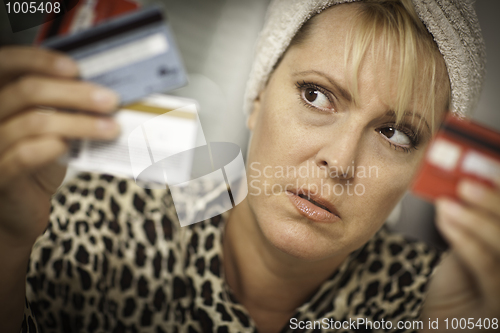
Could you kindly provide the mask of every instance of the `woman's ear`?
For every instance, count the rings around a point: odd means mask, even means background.
[[[261,103],[262,91],[253,102],[253,105],[252,110],[248,118],[247,119],[247,126],[250,131],[253,131],[254,128],[260,111],[261,105]]]

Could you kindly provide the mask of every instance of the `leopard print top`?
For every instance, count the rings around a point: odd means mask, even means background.
[[[172,199],[168,191],[143,189],[131,181],[104,175],[82,174],[69,182],[54,195],[49,227],[34,245],[28,269],[26,287],[26,304],[22,332],[257,332],[256,325],[243,306],[234,298],[223,277],[222,260],[222,240],[226,215],[218,216],[183,228],[179,226]],[[372,321],[392,321],[394,325],[390,331],[406,332],[411,330],[396,330],[396,322],[418,319],[426,284],[440,255],[422,243],[407,240],[384,227],[361,249],[353,253],[329,279],[302,305],[281,332],[351,332],[353,327],[345,327],[339,330],[314,327],[311,321],[324,319],[349,322],[349,318],[365,318]]]

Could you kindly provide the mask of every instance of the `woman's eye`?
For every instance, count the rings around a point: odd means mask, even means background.
[[[384,127],[386,128],[379,129],[379,133],[380,133],[386,137],[392,143],[398,146],[407,146],[412,145],[412,141],[409,136],[404,133],[400,130],[397,129],[393,127]]]
[[[317,89],[310,87],[306,88],[302,91],[302,96],[305,101],[309,104],[310,104],[320,109],[331,109],[331,104],[327,96],[321,92]]]

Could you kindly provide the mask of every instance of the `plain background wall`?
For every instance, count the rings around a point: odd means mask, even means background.
[[[268,0],[164,0],[171,25],[190,76],[190,85],[173,93],[198,99],[201,105],[200,116],[207,141],[229,141],[238,143],[245,152],[248,138],[248,132],[245,127],[245,117],[242,113],[242,100],[247,76],[251,65],[254,41],[262,25]],[[500,21],[498,17],[500,13],[500,1],[492,0],[477,0],[475,5],[486,43],[488,60],[486,81],[478,108],[473,118],[482,123],[500,130],[500,33]],[[440,240],[433,228],[434,209],[431,205],[408,194],[401,203],[399,212],[395,216],[396,228],[413,237],[422,238],[439,245]],[[0,6],[0,44],[30,44],[37,29],[31,29],[14,35],[10,30],[4,6]],[[151,0],[144,0],[145,3],[155,2]]]
[[[500,130],[500,20],[498,16],[500,13],[500,1],[494,0],[478,0],[475,5],[485,40],[487,53],[486,80],[484,88],[478,108],[473,118],[480,122]]]

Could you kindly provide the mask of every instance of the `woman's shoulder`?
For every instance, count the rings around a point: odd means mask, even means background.
[[[422,241],[410,238],[398,232],[391,230],[389,227],[385,226],[380,229],[368,243],[355,254],[353,261],[353,266],[359,273],[363,280],[383,291],[384,299],[391,299],[390,294],[394,292],[396,296],[410,293],[415,294],[423,294],[428,280],[441,258],[441,251],[434,247]],[[370,295],[369,290],[366,295]]]
[[[65,183],[52,198],[52,210],[47,230],[39,238],[33,248],[28,268],[26,290],[27,303],[26,316],[36,316],[37,323],[43,327],[62,327],[66,331],[79,331],[89,327],[104,329],[123,324],[116,319],[134,323],[160,322],[169,301],[178,301],[187,297],[185,279],[186,246],[183,240],[188,229],[180,227],[169,189],[147,189],[137,185],[133,180],[98,174],[82,173]]]
[[[352,315],[375,319],[384,318],[394,321],[401,320],[401,321],[417,319],[420,314],[420,309],[425,297],[427,284],[435,268],[441,260],[441,251],[422,241],[409,238],[385,226],[383,226],[365,246],[353,254],[350,267],[346,269],[346,275],[350,277],[346,284],[346,292],[351,296],[350,301],[357,304],[345,304],[353,311]]]
[[[41,270],[45,267],[60,267],[57,262],[64,258],[76,264],[82,269],[93,271],[92,264],[101,265],[100,260],[105,257],[109,261],[140,264],[155,251],[161,248],[163,252],[170,249],[175,252],[178,247],[180,226],[178,224],[176,212],[168,189],[148,189],[138,186],[133,180],[101,174],[81,173],[61,186],[53,197],[49,224],[47,230],[39,238],[32,249],[32,270]],[[59,275],[58,271],[52,274]]]
[[[69,217],[81,215],[88,216],[90,212],[96,210],[100,213],[117,219],[120,217],[142,215],[162,210],[164,212],[175,213],[172,201],[167,188],[163,189],[149,189],[138,185],[133,179],[122,178],[104,174],[84,173],[80,173],[61,186],[53,197],[51,214],[56,215],[63,214]]]
[[[101,229],[103,227],[112,231],[117,235],[127,231],[128,224],[136,220],[149,220],[152,216],[163,215],[163,220],[169,220],[169,223],[164,223],[164,233],[167,238],[171,238],[176,228],[176,222],[177,217],[171,197],[167,188],[163,189],[147,189],[136,184],[134,180],[104,174],[80,173],[61,186],[53,197],[52,202],[49,230],[75,233],[79,235],[88,231],[90,227]],[[146,229],[148,221],[145,225]]]
[[[428,243],[418,239],[409,237],[384,225],[375,235],[371,241],[366,246],[368,251],[371,251],[375,260],[379,260],[388,263],[397,263],[414,266],[416,268],[415,273],[418,274],[422,273],[427,274],[431,274],[432,270],[438,263],[441,256],[442,252],[435,247]],[[428,269],[424,272],[421,270],[426,268]],[[388,271],[389,275],[393,271]]]

